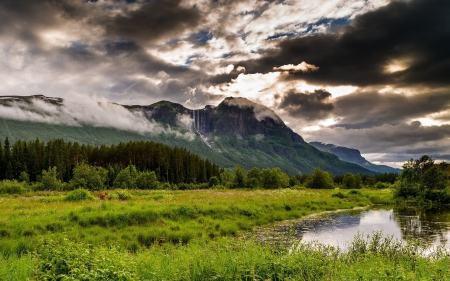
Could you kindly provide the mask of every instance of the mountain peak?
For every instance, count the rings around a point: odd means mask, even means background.
[[[241,109],[252,109],[255,117],[258,121],[262,121],[266,118],[269,118],[278,123],[284,125],[284,123],[280,117],[272,110],[265,106],[254,102],[246,98],[240,97],[228,97],[223,100],[219,106],[224,106],[237,107]]]

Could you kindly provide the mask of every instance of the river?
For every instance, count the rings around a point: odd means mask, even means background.
[[[314,241],[331,246],[339,247],[343,250],[347,249],[348,243],[359,233],[365,235],[370,235],[376,232],[382,232],[383,236],[392,236],[396,239],[407,242],[417,238],[425,248],[432,249],[438,246],[442,246],[450,251],[450,209],[431,210],[375,208],[355,211],[348,211],[323,215],[313,216],[297,221],[281,224],[263,232],[263,239],[279,239],[279,237],[289,237],[289,239],[300,239],[302,243],[306,243]]]

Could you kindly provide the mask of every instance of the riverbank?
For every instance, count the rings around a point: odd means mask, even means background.
[[[129,277],[136,276],[137,280],[183,280],[203,280],[199,276],[220,276],[222,268],[229,268],[231,273],[251,275],[251,271],[268,266],[264,271],[268,274],[278,262],[282,268],[286,258],[279,254],[286,249],[277,249],[273,246],[239,238],[242,233],[250,231],[256,227],[279,221],[298,218],[325,211],[357,208],[392,199],[392,193],[386,190],[360,190],[353,192],[346,190],[298,190],[282,189],[278,190],[211,190],[177,191],[110,191],[101,194],[106,200],[95,199],[70,202],[68,193],[37,193],[22,197],[2,197],[0,208],[2,219],[0,223],[0,249],[3,257],[0,263],[0,275],[3,280],[14,280],[13,276],[18,276],[15,280],[24,280],[29,277],[59,271],[54,268],[73,268],[102,270],[110,266],[115,272],[130,273]],[[108,278],[115,280],[132,280],[116,276]],[[225,276],[223,280],[236,280]],[[203,271],[211,268],[210,274]],[[64,264],[58,266],[58,260]]]

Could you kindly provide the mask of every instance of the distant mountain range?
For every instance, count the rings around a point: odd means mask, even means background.
[[[360,151],[356,149],[339,146],[332,144],[327,144],[320,142],[310,142],[309,144],[317,148],[322,151],[331,153],[337,156],[342,160],[359,165],[369,170],[380,173],[400,173],[401,169],[394,168],[384,165],[377,165],[372,163],[368,161],[363,157],[361,155]]]
[[[0,97],[0,136],[3,140],[7,136],[12,140],[33,140],[37,138],[44,140],[59,138],[67,140],[99,145],[138,140],[149,140],[186,148],[193,152],[214,162],[222,167],[230,168],[239,163],[246,168],[259,167],[259,168],[278,167],[292,174],[309,173],[316,167],[338,174],[350,173],[373,174],[372,166],[351,163],[329,152],[320,150],[304,141],[302,137],[293,131],[270,109],[262,105],[254,103],[244,98],[226,98],[217,107],[211,106],[196,110],[189,109],[179,104],[165,101],[145,106],[140,105],[124,106],[104,101],[85,101],[78,103],[71,102],[58,98],[50,98],[43,96],[31,96],[27,97],[12,96],[8,97]]]

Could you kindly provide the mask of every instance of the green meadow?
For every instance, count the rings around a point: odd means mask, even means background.
[[[251,232],[255,227],[266,225],[280,221],[294,219],[321,212],[392,203],[392,193],[389,189],[379,190],[315,190],[305,189],[251,190],[228,190],[211,189],[206,190],[172,191],[144,191],[114,190],[105,192],[89,193],[85,190],[68,192],[38,192],[0,197],[0,280],[346,280],[445,280],[449,261],[448,255],[442,251],[432,258],[421,256],[416,245],[405,245],[375,235],[367,241],[356,237],[349,251],[345,253],[333,248],[312,244],[286,247],[279,243],[267,243],[251,238]]]
[[[15,255],[35,250],[35,245],[43,238],[60,239],[65,236],[72,241],[81,241],[94,245],[104,244],[117,246],[132,252],[160,243],[184,244],[203,237],[212,238],[226,236],[236,237],[244,232],[251,231],[254,227],[268,224],[278,221],[294,219],[314,213],[367,206],[376,201],[389,200],[392,193],[388,190],[364,190],[352,193],[348,191],[338,192],[334,190],[281,189],[277,190],[225,190],[210,189],[206,190],[174,191],[159,191],[117,190],[93,193],[82,190],[67,192],[34,192],[20,196],[0,197],[0,219],[0,251],[4,256]],[[341,198],[340,194],[350,194]]]

